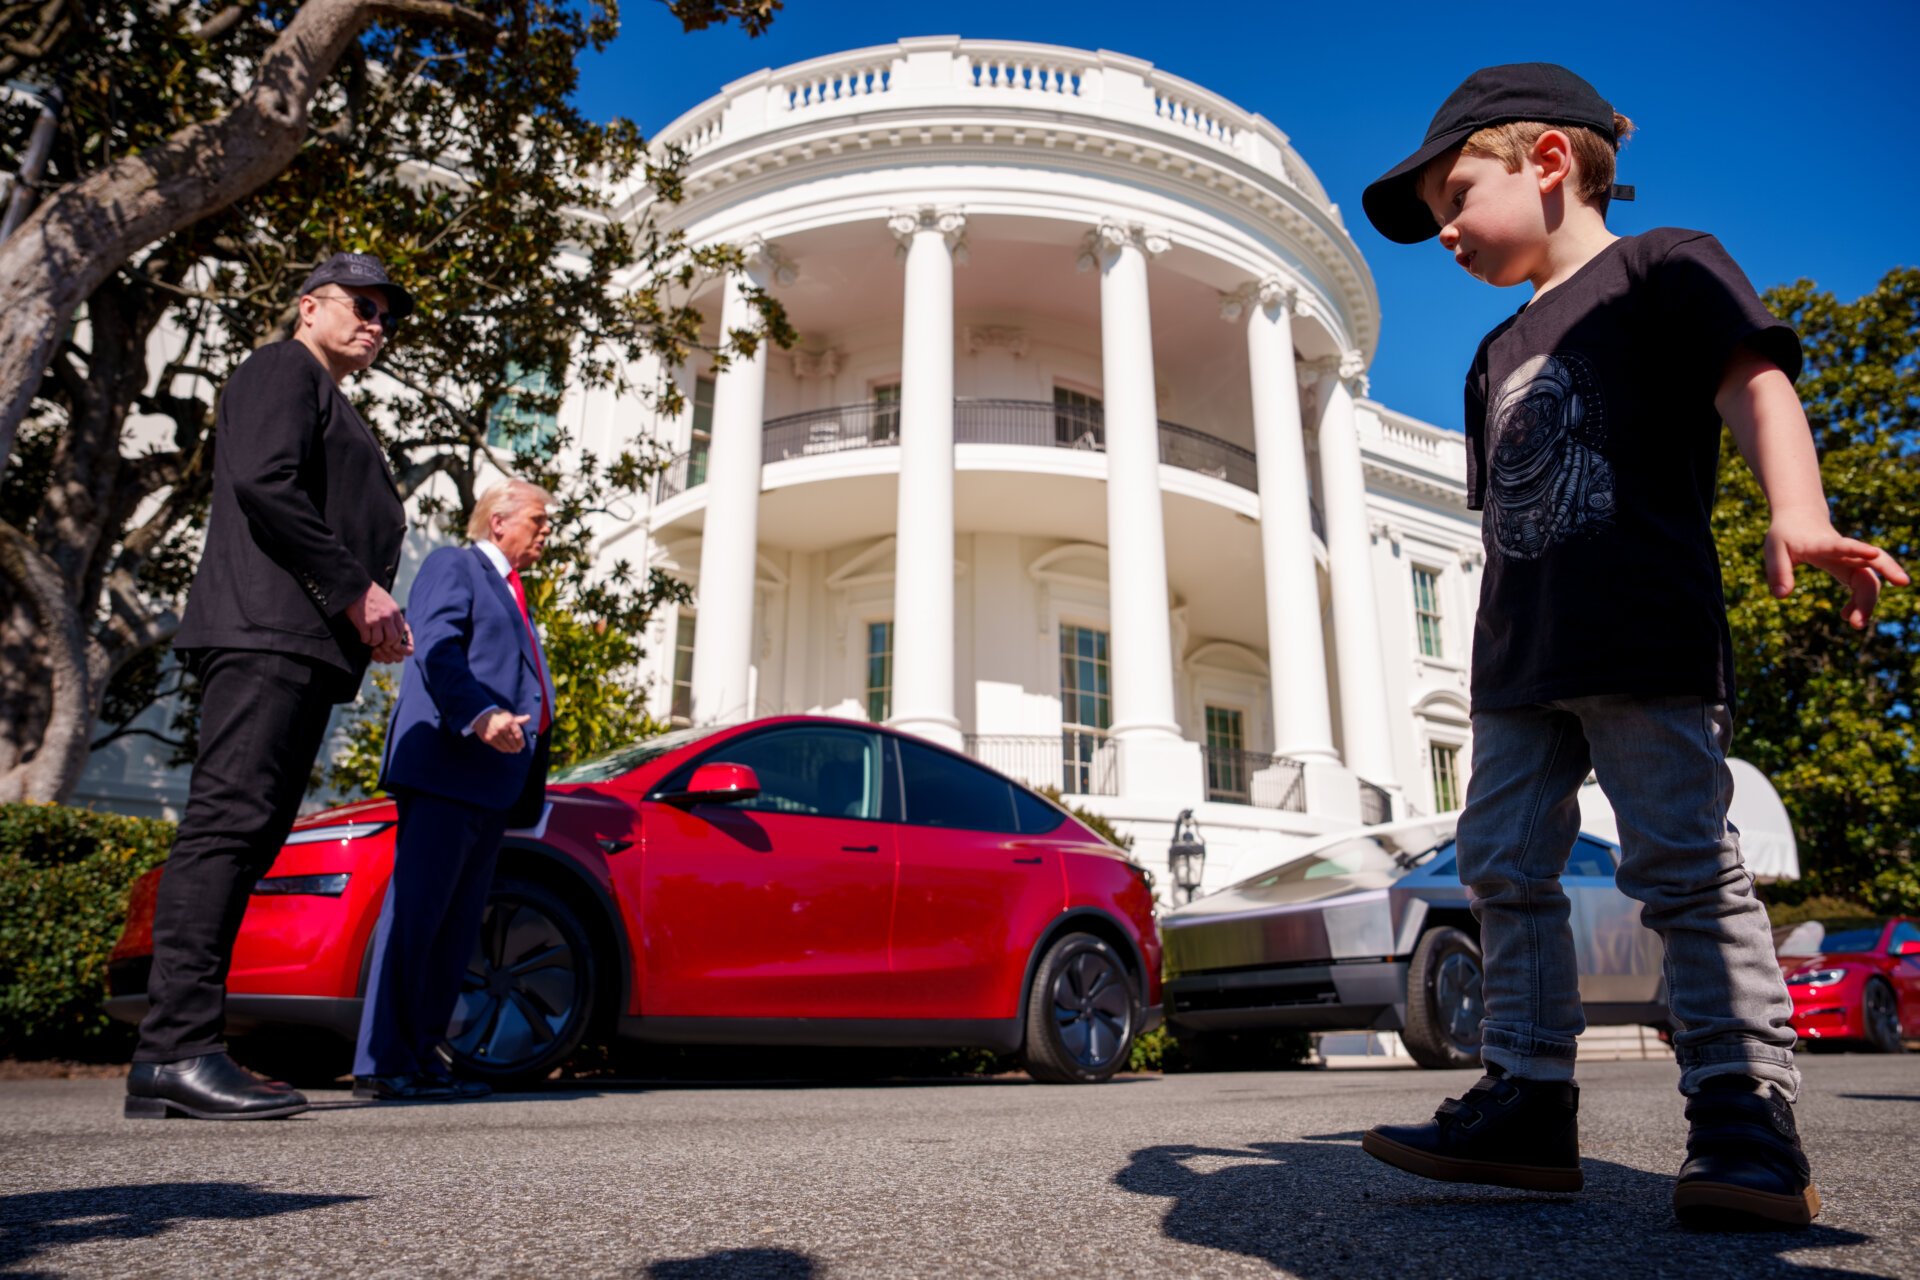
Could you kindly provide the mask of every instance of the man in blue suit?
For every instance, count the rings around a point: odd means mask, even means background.
[[[415,641],[388,730],[382,784],[395,798],[399,816],[393,876],[379,922],[354,1066],[356,1096],[385,1100],[470,1097],[490,1092],[484,1083],[453,1077],[436,1049],[444,1038],[477,937],[503,832],[510,826],[533,824],[542,815],[553,688],[519,575],[538,560],[551,529],[549,494],[531,483],[515,480],[494,486],[478,499],[467,529],[472,546],[439,548],[427,557],[413,585],[407,610]]]

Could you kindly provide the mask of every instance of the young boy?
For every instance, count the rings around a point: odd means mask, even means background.
[[[1668,994],[1690,1135],[1673,1205],[1687,1225],[1808,1224],[1820,1207],[1790,1110],[1798,1089],[1790,1006],[1761,906],[1728,821],[1733,660],[1710,521],[1721,423],[1727,423],[1771,504],[1764,563],[1775,595],[1792,591],[1794,564],[1817,566],[1851,589],[1846,620],[1864,628],[1883,581],[1909,581],[1890,555],[1836,533],[1829,520],[1809,428],[1791,382],[1801,365],[1797,336],[1771,315],[1713,236],[1669,228],[1618,238],[1605,225],[1616,151],[1631,127],[1585,80],[1553,64],[1515,64],[1476,71],[1441,106],[1420,149],[1365,190],[1364,208],[1377,230],[1401,244],[1434,238],[1471,274],[1498,288],[1531,283],[1532,299],[1481,341],[1466,382],[1469,505],[1482,511],[1487,560],[1473,646],[1473,774],[1458,831],[1458,872],[1473,892],[1485,962],[1482,1080],[1423,1125],[1375,1127],[1362,1146],[1378,1159],[1428,1178],[1560,1191],[1580,1189],[1574,1051],[1584,1025],[1562,871],[1578,828],[1577,790],[1592,768],[1617,813],[1624,851],[1617,881],[1665,943]]]

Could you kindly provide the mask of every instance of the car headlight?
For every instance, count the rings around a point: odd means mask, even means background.
[[[1822,987],[1836,984],[1846,977],[1846,970],[1837,968],[1806,971],[1789,977],[1785,980],[1789,986],[1801,986]]]
[[[339,897],[345,892],[350,879],[350,873],[335,873],[264,878],[256,882],[252,891],[255,896],[297,895]]]
[[[377,834],[394,825],[391,821],[378,822],[363,822],[314,827],[293,831],[284,842],[287,846],[349,841]]]

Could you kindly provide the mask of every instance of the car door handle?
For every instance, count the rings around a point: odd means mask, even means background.
[[[1044,860],[1039,856],[1031,857],[1016,857],[1011,860],[1017,864],[1040,864]]]
[[[842,846],[843,851],[869,853],[877,853],[880,847],[876,844],[859,846],[847,845]]]

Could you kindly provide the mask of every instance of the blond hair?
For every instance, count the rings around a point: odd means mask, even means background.
[[[467,525],[467,534],[471,542],[491,539],[491,519],[496,514],[507,515],[524,503],[537,502],[550,508],[555,503],[552,495],[542,487],[521,479],[509,479],[489,487],[476,501]]]
[[[1547,130],[1556,129],[1568,136],[1578,171],[1575,192],[1583,202],[1606,211],[1614,182],[1616,154],[1636,128],[1626,116],[1614,112],[1614,139],[1610,141],[1592,128],[1525,121],[1515,121],[1489,126],[1471,134],[1461,146],[1461,153],[1499,161],[1509,173],[1518,172],[1534,144]]]

